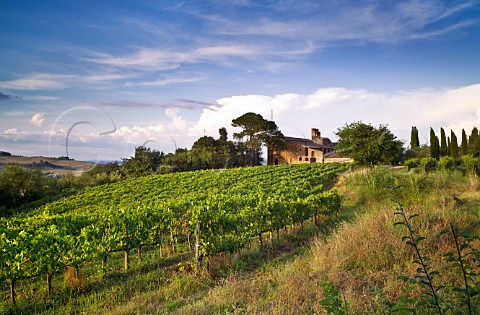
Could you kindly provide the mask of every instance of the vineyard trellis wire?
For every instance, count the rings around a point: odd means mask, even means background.
[[[98,262],[104,271],[110,253],[123,251],[125,255],[125,269],[128,269],[130,252],[135,249],[140,259],[142,246],[163,246],[169,239],[175,246],[175,238],[181,234],[190,241],[190,237],[197,235],[197,222],[202,221],[199,249],[199,256],[209,256],[221,252],[231,253],[240,250],[250,242],[252,238],[267,232],[273,232],[290,225],[298,224],[306,220],[322,215],[334,215],[340,208],[340,196],[334,191],[324,191],[324,185],[330,183],[337,173],[346,169],[348,164],[305,164],[223,170],[209,170],[147,177],[90,188],[78,194],[49,204],[36,210],[33,214],[0,219],[0,283],[9,284],[11,299],[15,304],[15,282],[35,277],[46,276],[49,293],[52,288],[52,275],[68,266],[74,267],[77,272],[80,265],[89,262]]]

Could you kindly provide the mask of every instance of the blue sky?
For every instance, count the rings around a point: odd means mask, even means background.
[[[254,111],[275,120],[285,135],[298,136],[308,135],[311,127],[318,127],[324,135],[334,138],[335,130],[344,124],[359,120],[376,125],[386,123],[400,139],[408,139],[411,125],[419,126],[420,134],[427,135],[429,126],[451,128],[457,132],[480,125],[480,5],[478,1],[448,1],[426,0],[394,1],[272,1],[149,1],[21,1],[5,0],[0,6],[0,149],[23,155],[65,155],[67,138],[70,156],[77,159],[106,160],[130,156],[135,147],[146,142],[153,148],[169,152],[178,147],[188,147],[203,134],[218,136],[218,128],[225,126],[232,135],[231,120],[248,111]]]

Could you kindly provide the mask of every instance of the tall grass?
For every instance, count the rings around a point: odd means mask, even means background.
[[[455,251],[455,245],[450,234],[439,233],[453,225],[460,231],[471,225],[472,218],[467,211],[480,211],[480,195],[476,179],[456,173],[435,173],[409,172],[403,170],[379,169],[368,170],[364,169],[344,175],[336,188],[343,193],[344,212],[339,215],[348,220],[337,227],[333,233],[320,234],[310,245],[310,250],[296,256],[294,260],[245,274],[233,275],[209,291],[204,298],[178,309],[176,314],[327,314],[327,311],[354,314],[427,314],[432,310],[417,303],[422,297],[422,288],[402,279],[406,276],[414,278],[418,268],[416,253],[401,240],[407,233],[403,226],[393,225],[400,219],[394,214],[399,201],[404,204],[404,210],[407,215],[418,214],[413,220],[416,235],[427,237],[419,244],[422,254],[429,257],[428,264],[440,273],[434,276],[435,285],[444,285],[441,294],[444,301],[449,301],[456,314],[468,314],[465,298],[460,298],[457,289],[465,287],[462,275],[443,254]],[[475,295],[470,302],[473,312],[480,314],[480,299]],[[479,247],[478,241],[473,241],[473,246]]]
[[[473,217],[468,215],[467,210],[478,211],[478,197],[477,184],[457,173],[439,173],[431,174],[378,169],[370,171],[357,172],[346,176],[346,189],[353,189],[360,213],[354,224],[344,224],[328,239],[318,239],[313,246],[313,258],[314,271],[322,275],[326,274],[338,288],[343,288],[351,305],[352,313],[357,314],[373,313],[378,314],[388,313],[399,300],[406,295],[409,285],[398,278],[407,275],[415,275],[418,267],[415,252],[401,241],[406,231],[400,226],[394,226],[396,202],[405,204],[405,212],[419,215],[415,220],[416,234],[427,237],[421,244],[424,255],[430,257],[428,264],[440,273],[436,277],[436,283],[445,285],[444,298],[452,300],[453,294],[449,288],[462,287],[462,277],[441,254],[454,251],[453,239],[439,233],[448,228],[452,224],[461,229],[468,227]],[[415,287],[407,293],[416,298],[420,297],[421,290]],[[457,302],[457,309],[461,308]]]

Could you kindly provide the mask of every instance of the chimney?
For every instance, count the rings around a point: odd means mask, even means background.
[[[311,130],[311,134],[312,140],[319,139],[321,138],[321,135],[319,129],[315,128],[312,128]]]

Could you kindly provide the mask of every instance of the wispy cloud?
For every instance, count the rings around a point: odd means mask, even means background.
[[[135,101],[117,100],[103,101],[99,103],[102,105],[114,107],[139,108],[163,108],[167,109],[174,108],[186,109],[190,110],[203,109],[215,110],[214,108],[220,105],[201,101],[182,99],[177,99],[172,101],[156,102],[141,102]]]
[[[415,39],[433,38],[467,28],[479,20],[455,20],[454,15],[478,5],[476,1],[466,1],[460,4],[446,5],[444,1],[431,0],[412,0],[408,1],[387,3],[383,1],[345,1],[329,2],[321,4],[315,1],[303,1],[296,3],[289,1],[281,1],[272,6],[280,14],[254,14],[249,18],[233,18],[229,16],[223,16],[207,14],[203,17],[212,33],[221,35],[236,36],[255,36],[275,38],[312,40],[321,46],[327,45],[332,46],[339,42],[350,41],[354,44],[360,42],[393,43]],[[280,13],[287,11],[298,13],[286,17]]]
[[[26,96],[21,98],[28,101],[55,101],[60,99],[60,97],[56,96],[38,95],[32,95],[30,96]]]
[[[182,64],[196,63],[204,61],[218,61],[219,58],[236,57],[248,57],[261,55],[264,49],[257,46],[249,46],[245,44],[223,44],[225,45],[207,46],[203,46],[191,49],[172,50],[161,48],[140,48],[134,53],[116,57],[112,55],[108,54],[99,53],[92,57],[85,59],[91,62],[113,66],[121,68],[127,68],[148,71],[159,71],[176,69]]]
[[[190,62],[191,60],[189,55],[181,52],[177,52],[161,49],[142,48],[133,54],[116,57],[110,54],[98,53],[94,56],[85,60],[96,63],[109,65],[117,67],[134,68],[144,70],[158,71],[161,70],[169,70],[177,68],[181,62]]]
[[[200,81],[205,80],[205,77],[166,77],[157,80],[151,81],[129,82],[125,83],[127,87],[135,86],[140,87],[157,87],[169,85],[174,84],[187,83],[191,83]]]
[[[80,78],[80,81],[89,82],[99,82],[123,80],[138,77],[138,75],[134,74],[126,74],[112,73],[108,73],[106,74],[94,74],[85,76]]]
[[[174,11],[180,9],[182,7],[183,7],[186,2],[187,1],[183,1],[179,2],[170,7],[167,7],[162,10],[164,11]]]
[[[75,78],[77,76],[71,75],[54,74],[42,73],[33,73],[29,74],[22,78],[14,80],[0,82],[0,88],[18,90],[50,90],[67,88],[69,85],[67,82]]]
[[[3,81],[0,82],[0,88],[15,90],[27,90],[31,91],[36,90],[56,90],[65,89],[74,86],[97,84],[94,87],[98,88],[98,84],[108,84],[115,81],[130,79],[137,77],[137,75],[127,73],[123,74],[115,73],[89,74],[84,75],[80,74],[68,74],[46,73],[29,73],[18,79]],[[48,100],[53,100],[52,97],[38,96],[32,96],[27,99]]]
[[[305,57],[327,47],[342,45],[356,45],[364,43],[390,44],[421,39],[432,39],[448,35],[462,35],[461,31],[477,24],[479,20],[455,18],[457,14],[479,5],[474,1],[466,1],[459,4],[447,5],[444,1],[434,0],[414,0],[386,3],[380,0],[368,1],[345,1],[321,3],[314,1],[280,1],[273,4],[261,4],[242,1],[242,6],[258,7],[257,10],[250,10],[248,15],[243,15],[229,7],[239,7],[236,3],[209,3],[209,10],[182,2],[174,7],[184,9],[203,23],[201,28],[186,36],[184,26],[179,22],[177,31],[173,30],[171,34],[158,33],[158,39],[162,42],[169,41],[171,45],[154,47],[146,45],[135,49],[129,53],[111,53],[97,52],[84,59],[91,63],[141,71],[163,71],[174,70],[189,64],[217,64],[243,66],[242,60],[254,61],[259,65],[267,65],[264,70],[280,70],[272,62],[278,65],[287,60]],[[159,32],[150,22],[145,22],[138,26],[145,33]],[[175,38],[183,39],[177,42]]]

